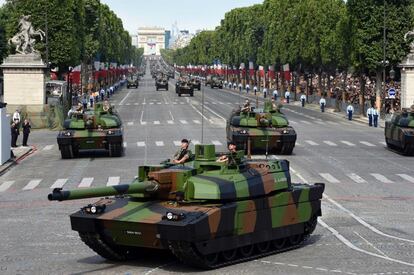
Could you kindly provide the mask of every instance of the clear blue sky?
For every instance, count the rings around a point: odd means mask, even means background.
[[[149,26],[158,26],[170,29],[172,24],[176,21],[180,29],[188,29],[192,31],[199,29],[213,29],[220,24],[220,20],[223,19],[226,12],[234,8],[248,6],[263,2],[263,0],[172,0],[147,0],[143,1],[131,0],[100,0],[109,6],[123,21],[124,27],[132,34],[136,33],[138,27]]]

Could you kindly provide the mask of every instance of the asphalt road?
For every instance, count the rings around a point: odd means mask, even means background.
[[[238,93],[204,87],[204,109],[202,103],[202,92],[196,91],[194,97],[177,97],[171,82],[170,91],[155,91],[154,80],[147,75],[137,89],[122,89],[111,100],[123,119],[125,131],[125,156],[118,158],[110,158],[104,154],[84,155],[74,160],[62,160],[56,142],[56,132],[43,130],[32,132],[29,142],[37,147],[36,152],[0,177],[0,274],[170,274],[200,272],[183,265],[166,252],[146,256],[133,262],[117,263],[108,261],[97,255],[81,242],[76,232],[71,231],[68,215],[93,200],[71,201],[60,203],[47,201],[46,197],[53,187],[74,188],[81,186],[104,186],[108,184],[128,183],[136,176],[138,164],[156,164],[172,155],[177,149],[178,142],[184,137],[191,139],[193,144],[200,142],[216,144],[220,150],[225,150],[225,120],[230,113],[243,99]],[[285,157],[291,162],[293,182],[326,182],[326,196],[323,201],[323,215],[315,232],[302,248],[279,254],[207,272],[207,274],[414,274],[414,157],[405,157],[385,149],[382,129],[374,128],[355,122],[349,122],[339,117],[296,106],[290,105],[283,109],[289,120],[298,133],[298,142],[293,155]],[[277,159],[283,156],[270,156]]]

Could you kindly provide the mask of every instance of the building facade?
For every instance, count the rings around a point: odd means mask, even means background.
[[[138,28],[138,47],[140,48],[144,48],[144,55],[160,55],[160,50],[165,48],[165,36],[166,38],[165,30],[164,28],[152,27],[140,27],[142,28]]]

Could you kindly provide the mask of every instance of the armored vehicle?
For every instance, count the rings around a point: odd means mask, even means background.
[[[193,86],[191,82],[188,78],[181,78],[180,80],[176,82],[176,92],[180,98],[182,94],[189,94],[192,98],[194,95],[194,90]]]
[[[222,89],[223,87],[223,79],[219,77],[218,77],[214,76],[216,77],[212,77],[210,81],[210,85],[212,89],[215,88],[217,88]]]
[[[120,157],[123,153],[123,131],[121,119],[115,111],[108,105],[97,103],[94,109],[86,110],[79,109],[73,113],[69,118],[64,121],[64,130],[60,131],[57,137],[60,152],[63,159],[67,159],[77,157],[80,150],[97,150],[101,149],[108,150],[111,157]]]
[[[405,155],[414,155],[414,105],[409,109],[403,109],[402,111],[396,112],[388,119],[385,122],[385,137],[386,143],[388,148],[397,150],[401,152]]]
[[[131,75],[127,80],[127,89],[132,88],[130,87],[138,88],[139,84],[139,79],[138,75]]]
[[[286,117],[280,111],[280,107],[274,108],[271,101],[266,101],[263,109],[248,108],[245,110],[238,109],[233,111],[227,121],[227,125],[226,129],[228,142],[234,142],[238,149],[242,149],[249,153],[278,153],[286,155],[290,155],[294,148],[297,136],[295,130],[290,126]]]
[[[155,83],[157,92],[160,89],[164,89],[168,91],[168,81],[166,77],[162,76],[163,77],[157,77]]]
[[[98,197],[105,197],[93,203],[88,204],[70,216],[72,230],[78,231],[82,241],[101,256],[108,259],[118,261],[140,256],[145,248],[169,250],[180,260],[186,264],[202,268],[210,269],[251,259],[299,247],[302,243],[314,230],[317,224],[317,219],[321,214],[321,200],[324,189],[324,183],[317,183],[313,185],[291,183],[288,160],[247,160],[243,158],[243,150],[234,155],[236,162],[217,162],[214,145],[196,145],[193,160],[185,164],[176,165],[165,162],[160,165],[138,167],[138,176],[131,184],[107,187],[84,188],[71,191],[56,189],[48,195],[48,199],[62,201]]]
[[[197,77],[193,77],[191,81],[192,84],[194,89],[197,89],[199,92],[201,89],[201,82],[199,78]]]

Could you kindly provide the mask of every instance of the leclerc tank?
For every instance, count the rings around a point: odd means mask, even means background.
[[[73,158],[78,156],[80,150],[94,150],[103,149],[108,150],[111,157],[120,157],[123,153],[123,131],[121,119],[113,108],[108,103],[106,104],[96,103],[94,109],[89,109],[84,111],[80,109],[76,112],[72,113],[71,117],[64,121],[64,130],[59,132],[57,139],[62,158],[65,159]]]
[[[402,111],[396,112],[385,122],[385,138],[387,146],[392,149],[395,149],[401,152],[405,155],[414,155],[414,105],[409,109],[403,109]]]
[[[317,224],[317,219],[321,214],[321,200],[325,184],[292,184],[288,160],[247,160],[243,158],[244,151],[228,156],[233,160],[230,164],[226,162],[217,162],[214,145],[195,145],[195,158],[190,162],[183,165],[174,165],[166,163],[154,166],[142,166],[138,168],[138,176],[131,184],[107,187],[84,188],[71,191],[56,189],[48,195],[48,199],[62,201],[98,197],[106,197],[84,207],[70,216],[72,230],[78,231],[83,242],[102,257],[112,260],[124,260],[138,257],[144,248],[169,250],[183,263],[201,268],[210,269],[251,259],[299,247],[314,230]]]
[[[274,108],[271,101],[265,101],[263,109],[257,109],[253,108],[243,111],[239,109],[233,111],[227,121],[227,141],[235,143],[238,149],[242,149],[246,151],[252,150],[248,153],[278,153],[286,155],[290,155],[294,148],[297,136],[295,130],[290,126],[286,117],[280,110],[281,107]]]

